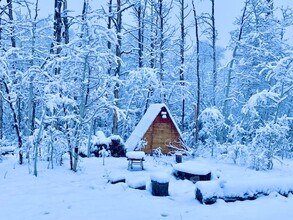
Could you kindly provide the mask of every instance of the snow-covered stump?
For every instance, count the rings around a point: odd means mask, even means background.
[[[135,189],[142,190],[146,190],[146,179],[142,178],[135,178],[131,179],[127,179],[126,184],[127,182],[128,187]]]
[[[218,197],[219,189],[220,191],[220,186],[218,181],[214,181],[204,182],[200,181],[196,183],[195,188],[195,197],[200,203],[205,204],[213,204],[217,201]]]
[[[230,202],[250,200],[254,200],[260,197],[269,195],[272,193],[277,193],[281,195],[286,197],[290,194],[293,194],[293,180],[291,179],[285,180],[284,178],[281,182],[279,179],[270,179],[272,180],[261,181],[263,180],[249,181],[229,181],[227,182],[222,180],[203,182],[205,181],[200,181],[196,183],[195,192],[195,196],[197,200],[203,204],[211,204],[216,203],[217,199],[221,199],[226,202]]]
[[[152,174],[151,175],[151,189],[152,195],[157,196],[168,196],[169,194],[168,190],[169,186],[169,175],[165,173],[154,173]]]
[[[108,182],[110,182],[112,184],[123,183],[121,182],[125,183],[125,176],[120,174],[110,174],[108,177]]]

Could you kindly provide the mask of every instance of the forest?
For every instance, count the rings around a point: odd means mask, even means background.
[[[293,8],[275,6],[274,0],[242,0],[242,11],[234,21],[236,29],[231,31],[229,45],[222,47],[217,44],[217,21],[214,14],[220,1],[204,0],[209,6],[209,11],[198,13],[198,0],[108,0],[106,4],[98,8],[91,7],[92,1],[84,0],[79,12],[68,11],[71,1],[65,0],[54,0],[51,4],[55,14],[44,17],[39,16],[39,0],[7,0],[0,3],[0,152],[2,147],[16,146],[19,163],[27,162],[32,164],[36,176],[38,160],[48,160],[51,167],[61,164],[64,153],[69,155],[71,169],[76,172],[81,152],[89,157],[91,153],[92,137],[101,130],[106,136],[119,135],[125,142],[151,103],[165,103],[171,111],[183,135],[183,140],[187,154],[194,156],[207,156],[220,159],[225,158],[236,164],[258,170],[271,170],[276,162],[293,157],[293,45],[287,37],[293,25]]]

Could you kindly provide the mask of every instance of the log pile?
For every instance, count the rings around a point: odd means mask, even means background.
[[[206,182],[200,181],[196,183],[195,188],[195,196],[198,201],[203,204],[214,204],[218,199],[222,199],[226,202],[230,202],[250,200],[254,200],[258,198],[263,196],[267,196],[271,193],[277,193],[283,196],[287,197],[290,193],[293,194],[293,179],[283,180],[275,179],[277,180],[255,181],[257,182],[245,181],[231,181],[227,182],[222,180],[220,182],[219,180]]]

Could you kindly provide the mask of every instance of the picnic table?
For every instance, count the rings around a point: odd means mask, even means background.
[[[144,169],[143,165],[143,161],[145,161],[145,153],[142,151],[130,151],[132,152],[127,152],[126,155],[128,162],[128,169],[133,169],[133,166],[136,165],[140,166],[142,170]]]

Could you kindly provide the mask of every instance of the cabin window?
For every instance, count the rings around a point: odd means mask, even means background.
[[[161,117],[164,119],[168,118],[167,117],[167,112],[163,111],[161,113]]]

